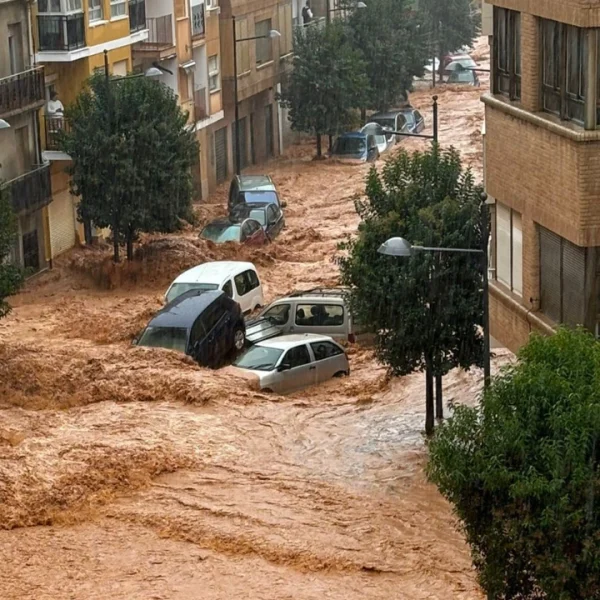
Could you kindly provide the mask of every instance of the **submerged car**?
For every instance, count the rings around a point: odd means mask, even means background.
[[[263,289],[256,268],[252,263],[239,261],[215,261],[201,264],[182,273],[170,285],[165,295],[165,301],[170,302],[182,294],[189,291],[204,291],[221,290],[241,306],[242,311],[246,313],[264,305]]]
[[[400,142],[402,138],[402,135],[389,133],[387,131],[392,131],[404,133],[411,133],[411,131],[404,114],[402,110],[398,109],[383,113],[377,113],[368,117],[370,121],[379,125],[386,131],[386,136],[389,144],[396,144]]]
[[[444,65],[444,75],[449,76],[453,72],[457,70],[468,70],[477,68],[477,64],[469,54],[458,54],[454,55],[450,55],[445,58]]]
[[[425,120],[421,113],[418,110],[411,106],[407,106],[398,109],[398,111],[402,113],[405,119],[410,133],[417,134],[422,132],[425,128]]]
[[[388,138],[383,128],[380,124],[373,122],[369,122],[361,128],[360,132],[370,135],[374,136],[378,151],[380,155],[387,151],[390,145]]]
[[[334,377],[349,375],[350,371],[348,358],[343,348],[329,337],[315,334],[297,334],[278,337],[264,341],[249,348],[233,362],[233,366],[258,380],[258,388],[282,394],[289,393],[326,381]]]
[[[458,69],[451,72],[447,80],[448,84],[464,85],[468,85],[476,87],[480,87],[480,82],[478,77],[475,71],[464,69],[466,70]]]
[[[334,145],[331,155],[340,159],[355,160],[365,162],[375,161],[379,157],[379,153],[376,142],[375,136],[360,132],[350,132],[342,134],[338,137]]]
[[[206,225],[199,235],[200,238],[217,243],[236,242],[241,244],[256,245],[264,245],[269,241],[263,228],[259,222],[254,219],[246,219],[240,222],[229,219],[217,219]]]
[[[230,212],[236,205],[247,203],[270,203],[275,204],[279,207],[285,207],[285,202],[281,202],[280,198],[275,185],[270,176],[266,175],[236,175],[231,182],[229,191],[228,208]]]
[[[139,337],[134,343],[139,346],[164,348],[184,353],[192,357],[201,365],[214,368],[223,364],[229,356],[242,350],[245,345],[245,326],[240,306],[221,291],[196,291],[187,292],[179,296],[158,312],[150,321]]]
[[[239,204],[233,208],[229,218],[233,221],[242,221],[248,219],[253,219],[259,222],[270,241],[274,239],[282,230],[285,225],[285,221],[282,210],[277,205],[268,203],[250,203],[248,204]]]

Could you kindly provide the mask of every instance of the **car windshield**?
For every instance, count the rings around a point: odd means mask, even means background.
[[[221,243],[231,241],[240,241],[240,225],[208,224],[201,233],[202,238],[218,243]]]
[[[186,328],[172,327],[156,327],[148,326],[144,331],[138,342],[138,346],[155,347],[165,348],[185,353],[187,346],[187,337],[188,331]]]
[[[249,204],[255,202],[263,202],[268,203],[275,204],[279,205],[279,198],[276,192],[272,191],[245,191],[243,195],[245,202]]]
[[[473,80],[473,76],[472,72],[468,71],[455,71],[449,76],[448,83],[471,83]]]
[[[236,359],[233,364],[238,367],[246,369],[266,371],[273,371],[284,350],[256,345],[247,350]]]
[[[166,297],[166,301],[170,302],[184,293],[193,290],[201,290],[205,291],[212,290],[218,290],[218,284],[198,283],[174,283],[171,287],[167,293]]]
[[[395,130],[396,128],[396,122],[394,118],[378,118],[373,120],[380,125],[385,129]]]
[[[334,154],[339,155],[355,155],[364,153],[366,149],[366,142],[363,138],[347,137],[340,137],[336,142],[334,150]]]

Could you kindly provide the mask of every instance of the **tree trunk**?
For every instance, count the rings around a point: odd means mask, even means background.
[[[364,107],[362,108],[361,109],[361,123],[364,125],[366,122],[366,108]]]
[[[115,223],[112,228],[113,242],[113,260],[116,264],[120,262],[119,249],[119,233],[118,228]]]
[[[435,393],[436,415],[436,419],[443,419],[443,400],[442,375],[438,374],[435,378]]]
[[[134,233],[133,229],[129,227],[127,233],[126,248],[128,261],[132,261],[133,259],[133,243]]]
[[[321,135],[319,132],[316,137],[317,156],[319,159],[322,155]]]
[[[328,136],[329,152],[331,153],[333,149],[333,137],[331,134]]]
[[[92,229],[92,225],[90,220],[88,219],[84,219],[83,221],[84,235],[85,243],[89,245],[93,243]]]
[[[427,359],[426,373],[426,408],[425,431],[427,436],[431,436],[434,431],[434,392],[433,373],[431,361]]]

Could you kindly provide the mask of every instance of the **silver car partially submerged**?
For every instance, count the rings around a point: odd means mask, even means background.
[[[235,371],[249,379],[253,379],[259,389],[284,394],[293,392],[328,380],[334,377],[349,375],[350,371],[348,358],[343,348],[330,337],[314,334],[293,334],[280,336],[260,342],[250,347],[234,361],[233,366]]]

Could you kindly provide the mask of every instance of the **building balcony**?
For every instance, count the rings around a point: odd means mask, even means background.
[[[146,29],[146,9],[145,0],[130,0],[128,4],[129,13],[130,31],[132,33]]]
[[[37,49],[41,52],[69,52],[86,46],[84,15],[83,13],[66,15],[38,15],[39,48]]]
[[[192,6],[192,40],[202,40],[205,36],[205,7],[204,3],[203,3]]]
[[[50,203],[52,199],[50,169],[49,164],[43,165],[36,165],[28,172],[16,178],[9,181],[4,184],[8,187],[14,211],[18,214],[21,214],[36,211]]]
[[[70,122],[62,116],[43,116],[43,149],[42,156],[44,160],[70,160],[70,156],[63,152],[60,146],[60,138],[63,133],[70,131]]]
[[[18,113],[25,110],[29,110],[38,108],[44,104],[44,71],[42,67],[32,69],[7,77],[0,79],[0,117],[7,117]]]
[[[146,28],[148,31],[148,38],[135,46],[135,52],[144,56],[162,60],[167,58],[174,54],[175,50],[175,41],[173,29],[173,15],[170,14],[159,17],[151,18],[146,18]]]

